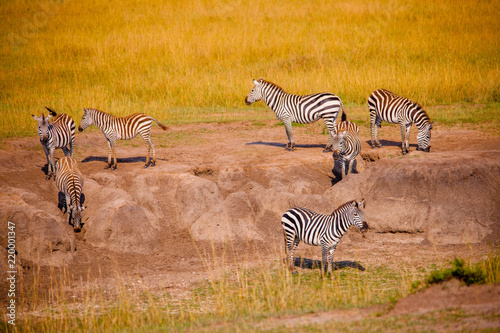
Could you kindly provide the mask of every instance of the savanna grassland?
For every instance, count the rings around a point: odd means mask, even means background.
[[[498,37],[500,10],[498,1],[320,1],[316,2],[280,1],[121,1],[114,3],[96,1],[80,2],[67,0],[31,2],[6,0],[0,4],[1,65],[0,94],[0,133],[2,137],[34,134],[35,126],[30,114],[41,114],[45,105],[67,113],[79,120],[83,107],[95,107],[119,116],[143,111],[167,123],[272,119],[272,113],[264,111],[262,102],[251,109],[244,106],[243,99],[252,87],[251,79],[261,77],[276,82],[290,92],[301,94],[328,91],[338,94],[351,110],[351,120],[367,122],[366,99],[373,90],[383,87],[415,100],[427,107],[436,120],[448,123],[478,122],[498,125],[500,94],[500,41]],[[471,106],[486,104],[479,110]],[[454,114],[475,114],[461,117]]]

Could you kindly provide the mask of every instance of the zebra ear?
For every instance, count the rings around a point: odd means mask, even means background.
[[[429,129],[432,129],[433,127],[434,122],[431,122],[430,125]]]
[[[361,208],[365,208],[365,201],[363,198],[358,204],[359,207]]]
[[[83,108],[84,114],[88,113],[87,112],[87,109],[85,108]]]
[[[46,118],[46,120],[50,120],[48,119],[52,118],[52,115],[48,115]]]
[[[258,81],[254,79],[252,79],[254,84],[257,85],[258,83]]]
[[[32,114],[31,115],[35,120],[39,122],[39,121],[42,119]]]

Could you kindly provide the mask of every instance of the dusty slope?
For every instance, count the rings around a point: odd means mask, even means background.
[[[400,156],[398,127],[386,126],[380,134],[385,148],[373,150],[367,145],[368,131],[362,128],[363,155],[367,162],[358,157],[357,173],[339,182],[332,173],[333,163],[331,155],[320,152],[326,140],[319,123],[295,129],[298,148],[294,153],[284,150],[285,130],[273,121],[264,126],[248,123],[187,125],[172,128],[165,133],[154,127],[153,139],[157,148],[158,165],[154,168],[142,169],[146,147],[140,139],[120,143],[118,149],[119,163],[116,171],[103,170],[108,149],[100,131],[77,133],[76,157],[85,176],[85,225],[81,234],[75,234],[58,207],[58,195],[54,182],[44,180],[45,157],[36,137],[3,141],[0,153],[0,220],[16,222],[17,249],[22,265],[19,270],[28,277],[34,263],[67,267],[75,281],[93,276],[114,278],[118,272],[132,281],[139,279],[147,287],[167,286],[179,292],[185,291],[191,283],[207,276],[198,253],[211,252],[211,241],[215,242],[215,250],[222,251],[229,240],[236,257],[258,262],[281,255],[282,233],[279,222],[282,212],[294,206],[303,206],[326,214],[346,201],[363,197],[367,203],[365,216],[373,231],[362,239],[356,229],[348,233],[336,253],[336,260],[356,258],[368,266],[381,264],[394,265],[427,261],[431,258],[451,258],[457,255],[467,257],[472,253],[465,244],[474,242],[474,254],[480,256],[490,250],[489,244],[499,242],[500,183],[499,138],[474,131],[436,128],[433,132],[432,153],[415,152],[415,133],[412,133],[412,152],[404,157]],[[296,254],[317,258],[320,250],[301,246]],[[6,245],[6,225],[2,221],[0,237],[3,252]]]

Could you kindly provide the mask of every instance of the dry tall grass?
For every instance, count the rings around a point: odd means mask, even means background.
[[[500,101],[500,41],[498,37],[500,10],[497,1],[368,1],[362,0],[302,2],[221,0],[217,1],[148,1],[122,0],[118,2],[53,0],[29,1],[7,0],[0,3],[1,64],[3,69],[0,74],[0,136],[33,134],[36,128],[29,114],[41,112],[44,105],[66,112],[79,121],[83,107],[94,107],[118,115],[144,111],[165,122],[220,121],[272,117],[272,114],[251,108],[233,110],[244,106],[243,99],[252,86],[251,77],[262,77],[277,82],[290,92],[303,93],[326,91],[337,93],[347,105],[362,105],[374,89],[383,87],[416,100],[425,105],[460,103],[484,103]]]

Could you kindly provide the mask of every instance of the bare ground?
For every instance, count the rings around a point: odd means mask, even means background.
[[[168,293],[176,297],[189,297],[192,285],[219,271],[204,261],[214,251],[228,263],[245,260],[251,265],[282,258],[282,237],[278,214],[285,206],[311,205],[313,209],[327,214],[343,202],[331,202],[328,191],[334,191],[383,160],[401,158],[399,130],[396,126],[384,126],[380,132],[384,148],[375,150],[370,149],[368,129],[362,128],[363,158],[357,158],[359,175],[352,175],[341,181],[332,173],[333,165],[331,154],[321,153],[327,137],[321,134],[322,123],[294,128],[297,148],[294,152],[286,152],[284,127],[276,125],[276,120],[262,123],[198,124],[173,126],[165,133],[153,127],[153,140],[157,146],[157,167],[143,169],[145,146],[141,139],[120,142],[118,146],[118,170],[103,170],[107,156],[107,145],[100,131],[77,133],[75,156],[86,179],[86,223],[82,233],[74,234],[58,207],[58,195],[54,181],[45,180],[46,160],[37,137],[2,140],[0,154],[0,203],[15,199],[41,215],[40,210],[48,210],[57,224],[55,228],[63,229],[69,244],[46,253],[39,247],[42,256],[59,255],[60,263],[52,265],[28,251],[30,244],[19,244],[19,248],[27,249],[18,255],[19,271],[25,287],[31,285],[35,275],[48,287],[50,273],[59,270],[68,271],[72,292],[77,296],[90,280],[102,288],[112,290],[120,278],[134,288]],[[372,230],[365,239],[355,230],[347,234],[335,254],[336,260],[355,260],[368,269],[383,265],[393,267],[420,267],[458,257],[478,261],[498,246],[498,220],[471,244],[466,239],[441,242],[435,239],[443,232],[433,234],[424,226],[416,227],[415,231],[388,230],[382,223],[374,222]],[[498,178],[500,138],[472,129],[437,127],[433,132],[431,154],[415,152],[416,134],[412,132],[411,153],[401,161],[414,157],[431,161],[444,159],[489,160],[488,170],[492,172],[493,192],[498,191]],[[452,285],[448,289],[438,287],[400,301],[386,315],[394,316],[457,307],[477,313],[477,321],[484,313],[500,314],[499,286],[479,287],[464,287]],[[127,235],[116,236],[118,246],[112,247],[114,229],[109,238],[100,239],[89,232],[103,223],[98,214],[106,203],[104,191],[110,189],[123,191],[140,206],[144,206],[153,231],[142,235],[144,244],[153,238],[154,246],[131,242],[135,248],[119,251],[129,238],[139,237],[134,231]],[[372,315],[380,309],[362,309],[331,312],[274,320],[264,324],[263,328],[307,324],[358,319]],[[210,192],[212,182],[217,185],[215,198],[205,195],[200,199],[167,177],[188,177],[210,181],[201,185]],[[219,231],[218,212],[240,221],[236,228]],[[246,217],[235,216],[247,203],[253,218],[251,232],[239,238],[247,222]],[[319,259],[320,249],[301,245],[296,252],[298,256]],[[492,219],[498,218],[499,199],[488,192],[493,204]],[[126,225],[137,223],[135,209],[130,209],[120,219],[132,218]],[[18,243],[34,235],[36,228],[18,233]],[[155,183],[163,180],[177,189],[169,197],[167,189]],[[3,213],[2,223],[20,218],[18,213]],[[500,329],[500,322],[489,321],[476,327]],[[274,187],[289,195],[285,201],[279,201],[279,193],[268,194]],[[5,227],[2,227],[1,246],[6,247]],[[149,192],[141,192],[143,187],[153,187],[153,199]],[[475,327],[464,321],[456,329]],[[262,203],[257,197],[266,190]],[[109,192],[118,199],[121,192]],[[447,195],[453,198],[455,194],[452,189]],[[211,206],[223,205],[220,211]],[[472,304],[468,301],[473,294],[475,298]],[[56,156],[61,158],[62,152],[58,149]],[[276,206],[270,201],[274,197],[277,201]],[[6,296],[2,294],[0,298],[3,304]],[[368,210],[365,217],[370,225]],[[227,237],[216,238],[224,232]],[[24,221],[18,220],[19,229]]]

